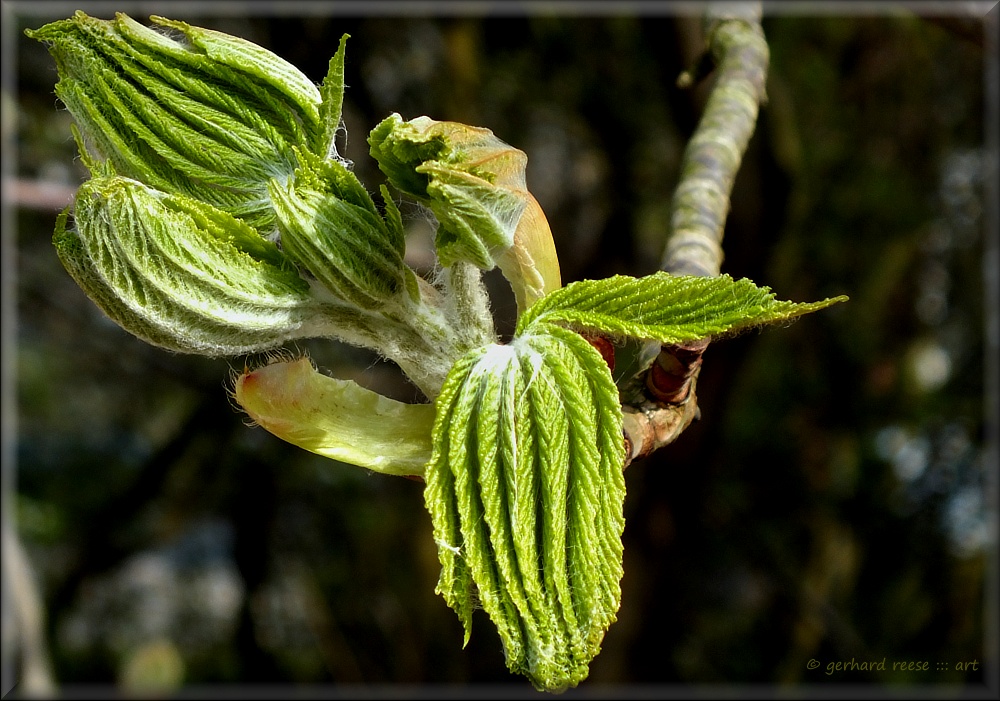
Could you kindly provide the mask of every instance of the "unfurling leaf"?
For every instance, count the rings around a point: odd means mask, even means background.
[[[259,236],[250,226],[226,213],[186,197],[161,193],[133,180],[116,176],[93,178],[81,186],[75,199],[74,228],[66,229],[67,214],[62,214],[53,239],[59,257],[84,291],[116,322],[133,334],[153,344],[177,351],[219,356],[245,353],[270,348],[290,339],[324,334],[326,308],[311,297],[309,284],[299,276],[293,263],[273,244]]]
[[[624,496],[622,416],[615,384],[599,353],[577,333],[542,323],[506,346],[495,345],[475,350],[456,363],[436,403],[432,458],[426,470],[425,502],[431,515],[442,568],[438,590],[462,621],[469,639],[473,607],[480,605],[498,628],[510,670],[527,676],[538,689],[556,691],[575,686],[587,676],[589,663],[598,652],[606,629],[615,620],[620,598]]]
[[[811,303],[798,303],[776,300],[769,288],[758,286],[746,279],[734,280],[726,274],[718,277],[672,276],[664,271],[638,278],[619,275],[599,280],[584,280],[572,283],[548,296],[534,306],[518,320],[517,331],[522,332],[538,322],[558,323],[580,330],[590,330],[614,336],[653,340],[663,343],[680,343],[740,330],[744,328],[788,320],[846,300],[846,295]]]
[[[26,33],[31,37],[47,43],[61,75],[55,89],[81,129],[84,147],[111,162],[116,172],[163,191],[193,197],[240,217],[258,229],[273,229],[273,217],[267,197],[267,185],[272,177],[288,177],[297,165],[292,147],[301,147],[327,157],[337,125],[324,120],[339,120],[344,80],[334,69],[343,62],[343,41],[322,92],[300,71],[276,55],[244,39],[154,16],[151,21],[177,31],[184,39],[174,40],[119,13],[114,20],[98,20],[78,10],[74,16]]]
[[[317,371],[305,357],[295,360],[274,362],[258,369],[245,372],[238,377],[234,390],[236,400],[256,423],[280,438],[311,452],[346,463],[393,475],[421,475],[431,455],[431,431],[434,419],[434,406],[429,404],[406,404],[392,400],[355,383],[326,376]]]
[[[398,218],[383,219],[366,191],[354,175],[339,162],[319,159],[302,153],[304,163],[286,185],[274,179],[269,189],[278,219],[283,249],[339,298],[364,309],[377,309],[403,291],[409,271],[403,261],[405,245],[402,228]]]
[[[527,190],[525,181],[526,155],[497,138],[490,130],[420,117],[404,122],[398,114],[393,114],[372,130],[369,139],[371,153],[394,186],[428,206],[439,222],[435,243],[441,265],[448,266],[457,261],[468,261],[485,270],[498,266],[511,284],[520,311],[561,285],[558,261],[548,223],[537,202]]]
[[[344,34],[341,38],[337,52],[330,60],[328,72],[320,89],[322,100],[320,107],[320,118],[322,130],[319,134],[318,141],[314,145],[313,152],[322,157],[330,159],[339,159],[335,143],[335,138],[341,125],[344,90],[345,60],[346,42],[350,35]]]

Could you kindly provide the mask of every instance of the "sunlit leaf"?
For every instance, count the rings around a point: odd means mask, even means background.
[[[496,345],[476,350],[457,363],[438,398],[432,458],[426,473],[426,504],[431,514],[442,567],[438,590],[462,620],[469,640],[472,608],[481,605],[498,628],[510,670],[526,675],[540,689],[555,691],[576,685],[587,676],[589,663],[598,652],[607,628],[615,619],[620,599],[624,495],[622,421],[617,391],[604,361],[594,348],[572,330],[542,325],[506,346]]]
[[[726,274],[718,277],[673,276],[661,271],[649,276],[638,278],[619,275],[599,280],[584,280],[572,283],[546,296],[518,320],[518,329],[521,333],[540,321],[562,324],[581,330],[591,330],[614,336],[654,340],[664,343],[679,343],[737,331],[744,328],[790,320],[848,299],[845,295],[810,303],[799,303],[777,300],[769,288],[759,287],[749,280],[734,280]]]

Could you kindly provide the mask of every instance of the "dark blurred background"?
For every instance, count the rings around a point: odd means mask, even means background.
[[[996,655],[984,617],[996,552],[995,452],[989,451],[984,324],[996,307],[984,308],[985,241],[992,232],[984,191],[991,162],[984,126],[987,57],[982,20],[920,16],[904,5],[852,17],[786,12],[763,19],[772,53],[766,104],[736,184],[726,234],[724,272],[772,287],[779,297],[803,302],[846,293],[852,300],[784,327],[746,333],[708,348],[698,389],[703,417],[674,444],[628,468],[622,608],[584,685],[765,684],[982,685]],[[246,423],[227,395],[231,373],[248,359],[215,360],[169,354],[134,339],[104,318],[64,271],[49,244],[56,214],[85,175],[70,134],[70,116],[54,98],[55,62],[22,31],[71,14],[75,6],[38,2],[5,8],[4,144],[11,182],[5,184],[5,304],[13,316],[4,360],[16,383],[16,421],[5,416],[5,457],[17,460],[6,501],[37,584],[47,672],[58,685],[118,684],[127,691],[228,684],[504,684],[513,693],[531,685],[508,674],[493,625],[478,613],[465,651],[459,621],[434,592],[439,566],[419,482],[371,474],[303,452]],[[708,85],[680,91],[674,79],[697,58],[703,41],[699,15],[677,16],[671,4],[650,15],[501,14],[497,3],[476,14],[421,14],[414,3],[399,16],[379,16],[375,5],[286,4],[302,16],[242,3],[215,4],[80,4],[98,18],[120,8],[142,22],[155,13],[235,34],[272,49],[319,82],[341,35],[347,33],[346,155],[371,191],[384,181],[367,152],[367,132],[392,111],[485,126],[529,155],[528,182],[552,223],[565,281],[657,270],[683,147],[697,123]],[[418,397],[397,370],[362,350],[312,340],[296,345],[333,373],[410,402]],[[411,227],[410,261],[421,269],[428,264],[429,226],[417,208],[403,206]],[[490,275],[500,329],[512,329],[513,301],[501,278]],[[886,671],[828,671],[827,664],[887,660]],[[930,663],[924,671],[892,671],[893,661]],[[5,576],[28,581],[5,560]]]

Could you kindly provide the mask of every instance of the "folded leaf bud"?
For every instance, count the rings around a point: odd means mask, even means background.
[[[286,184],[273,180],[269,192],[278,218],[283,249],[339,298],[364,309],[377,309],[405,290],[408,270],[403,260],[405,243],[398,217],[382,218],[368,194],[355,176],[339,161],[326,161],[304,154],[304,164]]]
[[[436,239],[437,256],[446,267],[457,261],[468,261],[485,270],[498,266],[511,284],[521,311],[561,284],[558,260],[547,221],[536,200],[526,189],[526,155],[497,138],[490,130],[452,122],[439,122],[423,116],[406,122],[394,113],[375,128],[369,138],[371,154],[394,186],[430,207],[439,223]]]
[[[540,323],[531,333],[516,337],[510,345],[493,345],[471,351],[454,365],[436,401],[432,456],[425,471],[425,503],[431,516],[442,569],[437,590],[462,620],[468,643],[474,607],[482,607],[499,630],[509,669],[524,674],[541,690],[560,691],[582,682],[619,607],[621,591],[625,490],[621,406],[611,373],[598,352],[574,331]]]
[[[84,147],[112,164],[116,172],[160,190],[201,200],[243,219],[262,231],[273,228],[274,221],[266,189],[271,177],[288,177],[297,165],[293,150],[296,146],[329,156],[336,127],[324,121],[339,118],[343,87],[343,41],[321,92],[304,74],[278,56],[244,39],[154,16],[151,21],[174,30],[178,40],[144,26],[119,12],[114,20],[98,20],[78,10],[73,17],[27,31],[28,36],[46,42],[57,63],[60,78],[55,90],[81,128]]]
[[[117,176],[95,178],[83,184],[76,195],[73,230],[66,227],[67,213],[60,217],[53,240],[61,261],[82,288],[108,316],[135,335],[155,345],[177,351],[216,356],[238,354],[267,349],[291,339],[323,334],[325,326],[324,307],[311,296],[309,283],[300,277],[293,263],[276,247],[243,222],[210,206],[182,196],[161,193],[135,181]]]

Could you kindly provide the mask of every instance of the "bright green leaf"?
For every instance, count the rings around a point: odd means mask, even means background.
[[[749,280],[734,280],[726,274],[718,277],[673,276],[663,271],[649,276],[638,278],[619,275],[599,280],[585,280],[572,283],[546,296],[518,320],[518,332],[522,333],[540,321],[562,324],[580,330],[591,330],[614,336],[656,340],[662,343],[679,343],[736,331],[744,328],[789,320],[846,300],[846,295],[811,303],[798,303],[776,300],[769,288],[759,287]]]
[[[60,78],[55,91],[78,123],[86,146],[111,162],[116,172],[165,192],[193,197],[242,218],[260,230],[273,229],[273,217],[267,197],[267,184],[272,177],[288,177],[296,166],[293,147],[308,148],[322,141],[327,130],[320,120],[322,94],[306,76],[278,56],[246,40],[179,22],[156,17],[152,21],[176,31],[177,40],[140,24],[120,12],[114,20],[98,20],[78,11],[73,17],[27,31],[28,36],[47,43],[56,61]],[[330,85],[326,97],[332,100],[336,85]]]
[[[426,472],[425,502],[431,514],[442,567],[438,590],[463,621],[467,641],[471,630],[471,610],[478,604],[487,612],[501,635],[509,669],[527,676],[537,688],[555,692],[576,685],[587,676],[589,663],[599,651],[604,632],[615,619],[620,599],[624,495],[622,421],[618,394],[606,364],[594,348],[573,331],[543,324],[507,345],[495,345],[473,351],[455,365],[438,399],[433,442],[434,453]]]
[[[328,72],[320,88],[322,99],[320,107],[320,117],[322,128],[318,136],[318,141],[314,144],[313,151],[324,158],[335,158],[337,154],[335,138],[340,126],[342,118],[342,108],[345,85],[345,58],[346,42],[350,35],[344,34],[341,38],[338,50],[329,62]]]
[[[512,287],[520,311],[561,285],[558,261],[548,223],[537,202],[526,189],[526,155],[497,138],[490,130],[420,117],[404,122],[398,114],[393,114],[373,129],[369,137],[371,154],[394,186],[429,207],[438,221],[436,244],[438,257],[443,267],[465,260],[486,271],[498,265]]]
[[[278,218],[283,249],[340,299],[364,309],[380,308],[404,290],[409,271],[403,261],[405,243],[398,218],[391,210],[388,222],[379,215],[370,197],[353,174],[337,161],[324,161],[304,154],[304,164],[285,185],[275,179],[268,190]]]

